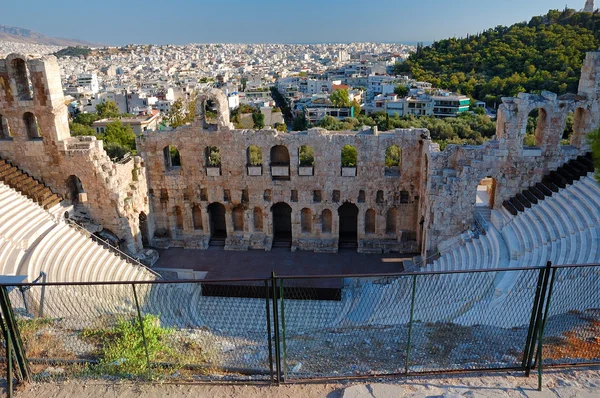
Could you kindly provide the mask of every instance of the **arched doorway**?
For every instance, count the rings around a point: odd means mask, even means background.
[[[273,247],[291,247],[292,235],[292,226],[291,219],[292,209],[287,203],[279,202],[271,207],[273,222]]]
[[[358,222],[358,207],[354,204],[346,202],[338,208],[339,222],[339,248],[357,248]]]
[[[139,225],[141,236],[143,246],[148,246],[149,244],[149,229],[147,215],[143,212],[142,211],[139,215]]]
[[[68,191],[68,199],[74,204],[79,203],[79,194],[84,192],[81,180],[75,175],[71,175],[67,180],[66,183]]]
[[[226,221],[226,212],[225,207],[223,204],[215,202],[209,205],[207,209],[209,217],[211,240],[211,245],[217,242],[222,242],[223,244],[227,236]]]
[[[476,207],[481,208],[488,208],[492,209],[494,206],[494,201],[496,186],[496,182],[494,178],[490,177],[486,177],[480,181],[477,187],[476,200]]]

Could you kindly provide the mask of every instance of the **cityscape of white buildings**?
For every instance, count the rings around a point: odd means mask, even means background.
[[[276,104],[270,90],[274,87],[289,100],[294,117],[303,113],[310,123],[316,123],[326,115],[341,118],[356,116],[350,108],[338,109],[329,100],[329,95],[337,89],[348,89],[350,101],[357,101],[367,113],[386,112],[391,115],[452,116],[469,109],[470,98],[434,89],[429,83],[413,81],[406,76],[394,75],[394,64],[405,61],[415,47],[399,44],[373,43],[351,43],[347,44],[193,44],[183,46],[167,45],[134,45],[94,49],[86,56],[61,56],[59,60],[64,89],[71,114],[95,112],[96,105],[108,101],[115,101],[121,113],[131,114],[145,121],[151,115],[153,122],[148,128],[160,125],[154,121],[169,112],[173,103],[178,99],[186,100],[193,93],[216,87],[224,91],[229,100],[229,107],[233,110],[241,104],[250,105],[263,112],[271,122],[283,122],[283,118],[273,118],[271,111]],[[28,54],[46,54],[56,52],[60,47],[0,42],[0,53],[20,52]],[[398,96],[393,92],[399,84],[410,88],[406,96]]]

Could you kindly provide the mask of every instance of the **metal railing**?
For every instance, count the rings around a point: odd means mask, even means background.
[[[394,377],[422,374],[478,371],[517,370],[526,374],[536,370],[541,388],[544,367],[600,364],[600,265],[548,266],[466,271],[306,276],[287,276],[251,279],[75,283],[31,283],[0,286],[0,301],[6,338],[12,345],[18,367],[13,370],[19,379],[57,379],[77,377],[124,377],[142,380],[189,381],[252,381],[269,383],[375,377]],[[13,287],[26,288],[24,297]]]
[[[85,228],[78,224],[74,221],[68,218],[62,218],[66,223],[74,228],[83,234],[87,237],[101,244],[101,246],[112,252],[122,258],[127,262],[138,266],[143,268],[152,274],[159,279],[162,279],[162,276],[155,271],[150,268],[137,259],[120,250],[119,248],[114,246],[108,241],[102,238],[97,235],[93,234]]]

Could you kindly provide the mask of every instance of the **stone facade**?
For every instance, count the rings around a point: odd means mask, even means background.
[[[149,213],[145,168],[141,158],[135,157],[122,164],[113,163],[104,151],[102,142],[93,137],[70,137],[68,121],[68,112],[64,100],[58,65],[55,57],[32,58],[17,54],[13,54],[0,61],[0,114],[7,133],[0,142],[0,157],[9,160],[34,177],[43,181],[63,197],[85,201],[81,203],[93,219],[120,237],[129,251],[136,252],[143,246],[139,232],[139,212]]]
[[[600,53],[589,53],[585,60],[578,94],[561,96],[545,92],[540,95],[521,94],[516,98],[504,98],[499,110],[497,136],[481,146],[448,146],[443,152],[431,140],[427,130],[412,129],[378,132],[376,128],[352,132],[331,132],[320,129],[289,133],[272,130],[235,130],[230,122],[226,98],[220,90],[212,90],[199,97],[196,122],[170,131],[151,131],[138,137],[137,146],[140,156],[117,165],[108,159],[100,141],[92,137],[70,137],[57,63],[54,57],[32,59],[14,54],[0,61],[0,115],[11,136],[0,141],[0,154],[67,197],[73,197],[72,176],[78,177],[89,214],[98,222],[124,239],[131,251],[139,250],[143,243],[164,247],[207,248],[211,240],[221,239],[227,250],[271,249],[275,240],[288,240],[292,249],[335,252],[344,244],[365,253],[398,252],[420,252],[425,255],[434,253],[439,244],[471,228],[474,218],[477,184],[486,177],[493,177],[491,207],[498,208],[507,199],[533,184],[566,161],[588,151],[585,134],[598,126],[600,114],[598,95]],[[528,115],[536,108],[540,114],[534,147],[523,147]],[[568,112],[575,112],[575,125],[570,145],[563,146],[560,141]],[[385,150],[393,144],[402,149],[399,167],[385,168]],[[356,167],[342,167],[342,148],[349,145],[357,150]],[[314,164],[300,164],[300,148],[306,145],[313,149]],[[210,124],[204,115],[208,99],[214,103],[217,112],[216,123]],[[27,112],[35,117],[40,135]]]

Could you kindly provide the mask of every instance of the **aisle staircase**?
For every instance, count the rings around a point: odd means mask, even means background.
[[[45,209],[49,209],[60,203],[63,199],[60,195],[56,194],[48,187],[27,173],[15,166],[10,162],[0,158],[0,181],[24,195]]]

